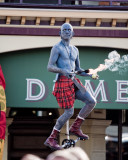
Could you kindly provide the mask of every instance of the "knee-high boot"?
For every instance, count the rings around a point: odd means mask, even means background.
[[[74,122],[71,126],[69,130],[69,134],[73,135],[77,135],[75,136],[82,138],[80,139],[88,140],[89,138],[89,136],[85,134],[84,135],[81,129],[80,130],[81,125],[84,120],[84,119],[79,116],[78,116]]]
[[[54,150],[59,150],[63,148],[57,143],[57,139],[60,132],[54,128],[53,129],[53,130],[51,134],[44,143],[44,145],[49,147]]]

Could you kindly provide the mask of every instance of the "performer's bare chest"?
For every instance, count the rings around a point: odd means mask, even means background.
[[[73,50],[73,48],[69,50],[65,48],[63,48],[62,50],[61,48],[60,54],[60,58],[64,60],[68,60],[75,61],[77,57],[77,53],[78,54],[74,48]]]

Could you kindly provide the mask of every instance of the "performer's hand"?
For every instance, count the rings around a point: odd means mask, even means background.
[[[91,77],[92,79],[96,80],[100,77],[96,74],[92,74]]]
[[[87,73],[89,73],[89,69],[85,70],[81,70],[75,71],[76,74],[80,74],[84,72]]]

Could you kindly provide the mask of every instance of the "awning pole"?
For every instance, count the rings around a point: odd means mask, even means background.
[[[118,160],[122,160],[122,110],[119,110],[118,113]]]

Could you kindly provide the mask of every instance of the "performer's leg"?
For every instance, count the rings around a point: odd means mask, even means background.
[[[85,104],[85,106],[80,110],[79,115],[81,118],[85,119],[94,108],[96,104],[96,99],[87,91],[84,93],[83,93],[78,90],[76,93],[76,99],[83,101]]]
[[[68,120],[73,116],[74,112],[74,108],[69,108],[71,109],[65,109],[64,113],[57,119],[54,129],[55,128],[58,130],[60,130],[67,121]]]
[[[96,104],[96,101],[94,97],[87,91],[84,93],[80,92],[80,91],[79,89],[76,93],[76,99],[83,101],[85,104],[85,105],[80,111],[75,121],[70,128],[69,132],[71,133],[69,134],[73,134],[84,139],[89,139],[89,137],[87,135],[83,134],[81,130],[80,129],[81,125],[84,120],[93,109]]]
[[[74,113],[74,108],[69,108],[71,109],[65,109],[64,113],[58,118],[54,127],[51,134],[47,139],[44,144],[49,147],[55,150],[59,150],[63,148],[60,146],[59,145],[56,140],[57,140],[57,138],[60,132],[60,130],[67,121],[68,120],[69,120]]]

